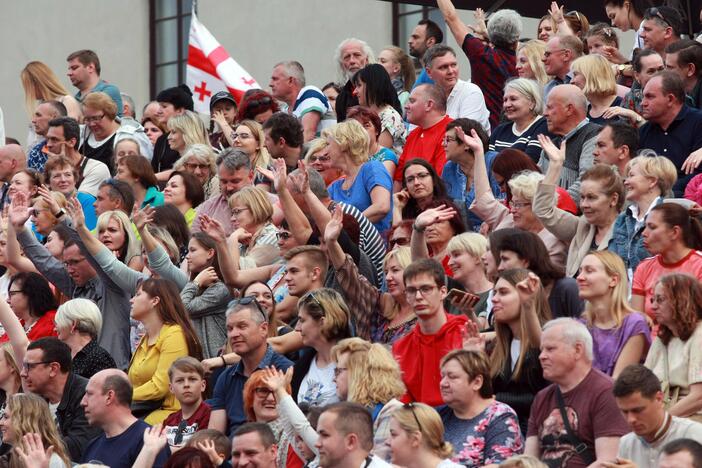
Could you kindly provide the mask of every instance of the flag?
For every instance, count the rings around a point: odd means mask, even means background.
[[[260,88],[255,79],[237,63],[214,37],[199,21],[193,10],[189,35],[188,57],[186,77],[186,82],[192,91],[195,111],[209,114],[209,108],[210,98],[219,91],[229,91],[239,104],[246,90]]]

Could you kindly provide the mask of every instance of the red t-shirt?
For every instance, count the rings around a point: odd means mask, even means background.
[[[53,337],[57,336],[54,320],[57,311],[53,310],[47,312],[41,317],[35,323],[27,333],[27,337],[30,342],[32,342],[44,337]],[[3,334],[0,338],[0,343],[5,343],[9,341],[7,334]],[[25,322],[21,321],[23,327]]]
[[[207,429],[209,422],[211,411],[211,407],[203,401],[192,416],[187,419],[187,424],[183,429],[183,437],[182,444],[185,444],[195,432],[203,429]],[[182,409],[167,417],[163,424],[165,430],[167,435],[169,445],[174,445],[174,441],[178,427],[183,420]]]
[[[410,333],[399,339],[393,344],[392,351],[400,366],[407,391],[401,400],[405,402],[417,401],[433,406],[441,405],[444,403],[440,393],[440,361],[449,352],[462,347],[462,332],[467,321],[466,317],[462,316],[446,314],[447,321],[436,334],[428,335],[423,334],[417,323]]]
[[[446,160],[445,152],[442,141],[445,134],[447,124],[453,120],[447,115],[436,124],[428,128],[424,129],[420,127],[416,128],[408,135],[396,169],[394,175],[394,180],[402,182],[403,169],[406,161],[416,158],[420,158],[426,160],[432,165],[439,176],[441,176]]]

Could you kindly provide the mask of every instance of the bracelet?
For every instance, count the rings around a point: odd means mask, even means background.
[[[424,232],[426,228],[420,228],[416,223],[416,221],[415,221],[412,226],[414,231],[421,233],[423,233]]]
[[[225,367],[227,366],[227,363],[223,355],[221,355],[220,357],[222,360],[224,368]]]

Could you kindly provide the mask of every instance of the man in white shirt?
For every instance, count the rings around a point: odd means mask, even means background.
[[[672,416],[665,410],[664,399],[660,381],[651,370],[642,365],[630,365],[623,370],[614,383],[613,392],[617,405],[624,416],[632,431],[622,437],[619,445],[618,458],[630,460],[640,468],[657,466],[658,460],[664,446],[672,440],[683,438],[702,440],[702,425],[689,419]]]
[[[428,49],[424,56],[424,62],[428,75],[438,86],[442,88],[447,97],[447,105],[446,112],[452,119],[463,118],[468,118],[478,121],[488,134],[490,133],[489,114],[482,91],[478,86],[470,82],[459,79],[459,68],[454,50],[450,47],[442,44],[438,44]]]

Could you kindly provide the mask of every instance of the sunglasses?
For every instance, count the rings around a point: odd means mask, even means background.
[[[249,100],[246,103],[247,107],[252,108],[258,107],[261,106],[267,106],[271,104],[272,103],[272,99],[270,97],[266,96],[259,99]]]
[[[645,14],[645,18],[648,19],[657,18],[664,22],[666,25],[671,26],[670,22],[664,17],[660,10],[656,7],[652,7],[647,10]]]
[[[324,307],[316,297],[313,291],[311,291],[302,297],[302,302],[305,303],[309,303],[308,298],[312,298],[310,299],[318,306],[322,313],[322,315],[326,315]]]
[[[246,296],[239,299],[231,300],[228,305],[228,309],[238,306],[245,306],[249,305],[253,303],[262,316],[267,323],[269,317],[255,297],[251,296]]]
[[[403,405],[404,410],[405,409],[409,409],[413,416],[418,427],[419,432],[423,433],[422,427],[420,422],[415,411],[415,404],[410,402]]]

